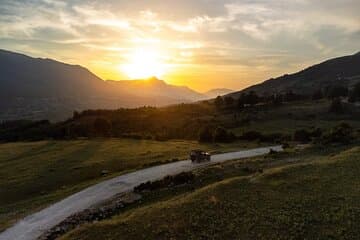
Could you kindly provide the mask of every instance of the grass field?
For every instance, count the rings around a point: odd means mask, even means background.
[[[315,102],[313,101],[302,101],[290,103],[285,103],[281,105],[268,107],[269,106],[255,106],[257,110],[251,109],[246,110],[242,115],[249,116],[250,122],[241,126],[235,126],[231,129],[235,134],[240,135],[244,132],[249,131],[258,131],[264,134],[277,133],[287,134],[291,136],[297,129],[309,129],[313,127],[316,128],[329,129],[342,122],[346,122],[356,129],[360,128],[359,114],[357,113],[336,115],[336,114],[329,113],[329,108],[331,101],[324,99]],[[230,115],[227,119],[231,119]]]
[[[62,240],[79,239],[359,239],[360,209],[360,147],[354,146],[346,149],[318,150],[295,154],[289,153],[286,157],[263,158],[253,159],[249,164],[265,167],[262,174],[245,174],[237,161],[212,167],[205,172],[206,176],[217,176],[218,181],[209,181],[207,185],[175,195],[169,198],[146,205],[121,214],[109,220],[84,226],[64,236]]]
[[[229,144],[201,145],[193,141],[169,141],[163,142],[144,140],[114,139],[100,140],[55,141],[25,142],[0,144],[0,231],[7,227],[15,221],[24,216],[49,204],[99,181],[126,172],[156,164],[164,163],[175,158],[182,159],[186,158],[190,149],[199,148],[210,150],[224,151],[248,147],[252,144],[237,143]],[[105,176],[101,176],[104,170],[110,172]]]

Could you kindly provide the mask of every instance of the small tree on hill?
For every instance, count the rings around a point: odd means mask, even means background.
[[[245,105],[244,103],[244,99],[240,96],[237,101],[237,106],[239,110],[240,110],[244,109]]]
[[[94,124],[94,130],[96,135],[98,136],[102,136],[106,137],[111,135],[111,129],[112,127],[110,121],[105,118],[99,117],[95,119]]]
[[[232,142],[236,137],[233,133],[229,131],[222,127],[217,127],[214,132],[213,137],[213,142],[221,142],[225,143]]]
[[[331,103],[329,111],[330,112],[338,114],[344,113],[344,108],[340,98],[334,98]]]
[[[301,130],[296,130],[294,134],[294,138],[293,136],[294,141],[298,141],[302,143],[306,143],[310,141],[311,139],[311,135],[308,131],[304,129],[299,129]]]
[[[332,99],[341,97],[345,97],[348,96],[348,88],[344,86],[339,85],[328,87],[327,94],[328,97]]]
[[[229,96],[226,96],[224,99],[225,104],[227,107],[231,107],[234,103],[234,101],[235,101],[233,97]]]
[[[198,134],[198,141],[201,142],[212,142],[213,138],[212,130],[209,126],[205,126],[201,128]]]
[[[215,105],[219,110],[224,104],[224,102],[222,97],[221,96],[217,96],[214,103],[215,103]]]
[[[349,91],[349,102],[355,102],[360,100],[360,82],[359,82],[356,84],[355,85],[352,91]]]
[[[246,103],[252,105],[254,105],[258,103],[259,102],[259,98],[255,91],[251,91],[247,94],[246,99]]]
[[[353,132],[354,132],[352,127],[348,124],[346,123],[342,123],[334,127],[327,133],[322,137],[322,142],[326,144],[333,143],[338,143],[347,144],[351,142],[354,138]]]
[[[313,94],[312,97],[313,100],[318,100],[323,98],[324,97],[321,89],[316,90]]]

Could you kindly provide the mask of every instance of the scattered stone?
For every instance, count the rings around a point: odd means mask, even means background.
[[[155,190],[160,189],[186,184],[188,184],[192,183],[195,179],[195,175],[191,172],[183,172],[176,175],[172,176],[171,175],[167,176],[160,180],[152,181],[148,181],[137,186],[134,189],[135,192],[146,192]]]
[[[81,212],[74,214],[63,221],[56,226],[51,229],[38,238],[40,240],[53,240],[59,237],[83,224],[88,223],[92,223],[100,221],[111,217],[119,213],[121,209],[130,204],[139,201],[142,197],[141,195],[133,192],[129,192],[127,193],[121,194],[115,197],[107,203],[100,206],[96,206],[90,209],[87,209]]]

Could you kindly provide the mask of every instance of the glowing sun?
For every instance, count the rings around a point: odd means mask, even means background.
[[[164,74],[166,70],[166,64],[163,63],[159,52],[149,49],[137,49],[133,51],[129,57],[129,62],[120,66],[121,70],[129,77],[133,79],[145,79],[151,77],[156,77],[160,78]]]

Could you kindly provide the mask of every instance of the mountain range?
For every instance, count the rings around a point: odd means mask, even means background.
[[[291,91],[298,94],[306,95],[310,95],[317,91],[325,88],[329,86],[339,85],[351,88],[356,83],[360,81],[360,51],[359,53],[352,55],[334,58],[312,66],[293,74],[286,74],[277,78],[272,78],[261,83],[236,92],[230,93],[229,95],[236,98],[243,93],[254,91],[260,95],[270,95],[275,93],[279,93]]]
[[[1,50],[0,52],[0,120],[20,119],[40,119],[44,118],[54,120],[61,120],[72,115],[74,110],[97,109],[112,109],[124,107],[155,106],[161,106],[180,103],[186,103],[206,99],[214,96],[197,92],[187,87],[170,85],[165,82],[154,77],[146,80],[141,80],[105,81],[94,74],[87,69],[81,66],[67,64],[50,59],[34,58],[22,54]]]
[[[254,85],[243,90],[235,92],[229,89],[216,89],[203,93],[197,92],[187,87],[171,85],[154,77],[146,80],[125,80],[119,81],[109,80],[105,81],[82,66],[67,64],[50,59],[34,58],[18,53],[0,50],[0,120],[25,119],[39,119],[62,120],[71,116],[74,110],[80,111],[87,109],[106,109],[129,108],[143,106],[162,106],[181,103],[186,103],[213,98],[219,95],[228,95],[236,98],[244,92],[254,91],[261,95],[285,92],[290,91],[304,95],[309,94],[332,85],[341,85],[351,88],[355,83],[360,81],[360,53],[348,56],[335,58],[307,68],[294,74],[286,74],[280,77],[267,80],[260,84]]]

